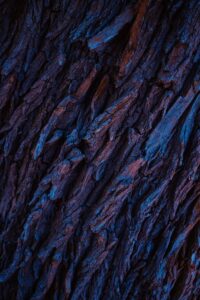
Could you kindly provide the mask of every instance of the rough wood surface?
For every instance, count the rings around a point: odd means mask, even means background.
[[[131,0],[38,0],[28,1],[0,0],[0,226],[1,230],[0,239],[0,300],[70,299],[75,300],[200,300],[200,97],[200,0]]]

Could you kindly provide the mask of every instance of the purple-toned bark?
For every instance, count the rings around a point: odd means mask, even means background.
[[[91,1],[75,0],[8,1],[0,0],[0,209],[0,300],[38,300],[42,299],[65,300],[195,300],[200,299],[200,5],[199,0],[156,0],[95,0]]]

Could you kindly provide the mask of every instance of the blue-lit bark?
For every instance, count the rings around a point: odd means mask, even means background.
[[[15,1],[0,0],[0,203],[0,300],[70,299],[75,300],[200,300],[200,88],[200,4],[198,0],[156,0],[115,0],[67,0]]]

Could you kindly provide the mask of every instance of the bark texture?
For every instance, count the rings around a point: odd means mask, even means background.
[[[28,1],[0,0],[0,208],[0,268],[0,300],[13,300],[67,299],[76,300],[196,300],[200,298],[200,79],[200,0],[131,0],[38,0]]]

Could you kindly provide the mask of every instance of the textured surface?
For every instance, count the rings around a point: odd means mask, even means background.
[[[200,2],[196,0],[153,1],[103,0],[51,0],[28,1],[0,0],[0,9],[0,204],[0,268],[0,300],[70,299],[75,300],[152,300],[195,300],[200,299],[200,140]]]

